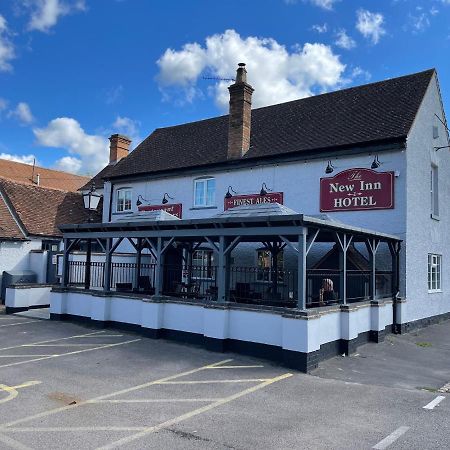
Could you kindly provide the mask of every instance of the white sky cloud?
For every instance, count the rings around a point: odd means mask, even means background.
[[[313,31],[315,31],[321,34],[327,32],[328,27],[327,23],[325,23],[321,25],[319,24],[315,24],[311,27]]]
[[[12,117],[16,118],[24,125],[29,125],[35,120],[30,108],[28,104],[24,102],[21,102],[17,104],[16,108],[8,112],[8,117]]]
[[[334,3],[341,0],[311,0],[311,4],[312,3],[317,6],[327,10],[329,10],[333,9]]]
[[[133,141],[131,145],[134,149],[142,140],[139,133],[140,122],[129,118],[125,117],[118,116],[112,126],[114,134],[115,133],[123,134],[127,136]]]
[[[336,34],[336,38],[335,45],[336,45],[341,48],[346,49],[348,50],[353,48],[356,47],[356,43],[354,39],[353,39],[347,34],[345,29],[340,29]]]
[[[196,82],[203,73],[222,78],[235,77],[237,62],[247,62],[248,82],[256,89],[253,98],[253,106],[256,107],[283,102],[312,95],[315,92],[321,92],[340,86],[344,81],[343,75],[346,66],[329,46],[319,43],[306,43],[302,46],[298,44],[291,52],[272,38],[242,37],[235,30],[228,30],[221,34],[217,34],[207,37],[204,47],[198,43],[187,43],[179,50],[167,49],[157,62],[159,69],[158,81],[162,89],[171,86],[182,87],[188,97],[197,89]],[[228,86],[231,82],[219,81],[210,90],[220,108],[226,110],[229,99]]]
[[[32,165],[35,159],[36,161],[36,165],[38,165],[38,163],[37,159],[34,154],[24,155],[17,155],[6,153],[0,153],[0,159],[3,159],[18,162]]]
[[[56,161],[53,167],[54,169],[59,170],[66,172],[73,173],[79,173],[81,170],[83,165],[82,161],[78,158],[69,156],[66,156],[61,158]]]
[[[380,13],[374,13],[363,9],[357,10],[357,20],[356,27],[359,32],[366,38],[371,40],[373,44],[377,44],[382,36],[386,34],[386,31],[383,26],[384,24],[384,16]]]
[[[28,26],[28,30],[36,30],[44,32],[48,32],[52,27],[56,25],[60,17],[79,11],[85,10],[85,0],[79,0],[65,1],[61,0],[24,0],[23,5],[31,10],[30,20]]]
[[[72,118],[62,117],[50,121],[46,127],[33,129],[36,138],[37,144],[45,147],[56,148],[61,148],[68,151],[72,159],[65,157],[57,161],[57,165],[71,172],[80,173],[95,174],[105,166],[109,160],[109,142],[106,137],[98,135],[89,135],[83,130],[78,121]]]
[[[5,18],[0,14],[0,72],[4,72],[11,71],[12,67],[10,63],[15,57],[15,51],[14,46],[8,37],[9,33],[8,26]]]

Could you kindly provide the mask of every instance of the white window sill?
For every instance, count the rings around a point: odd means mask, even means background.
[[[436,290],[428,290],[428,293],[431,294],[441,293],[443,292],[442,289],[438,289]]]

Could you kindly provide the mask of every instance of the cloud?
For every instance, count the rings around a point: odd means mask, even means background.
[[[0,153],[0,159],[8,160],[26,164],[33,165],[33,164],[35,160],[37,165],[38,164],[37,159],[34,154],[24,155],[17,155],[6,153]]]
[[[10,33],[8,27],[6,19],[0,14],[0,72],[8,72],[12,70],[12,66],[9,62],[15,58],[15,50],[13,45],[9,38]]]
[[[71,172],[94,174],[103,168],[109,161],[109,143],[106,137],[98,135],[88,135],[74,118],[61,117],[50,121],[46,127],[33,129],[37,144],[45,147],[66,149],[73,159],[63,158],[57,161],[58,166],[69,168]]]
[[[6,110],[8,106],[8,103],[6,99],[0,97],[0,114]]]
[[[348,50],[353,48],[356,47],[356,42],[347,34],[345,29],[340,29],[336,34],[336,38],[335,45],[336,45],[341,48],[346,49]]]
[[[24,102],[21,102],[17,104],[16,108],[10,111],[9,110],[8,117],[18,118],[17,119],[24,125],[28,125],[32,123],[35,119],[28,104]]]
[[[370,72],[361,68],[362,67],[357,66],[353,68],[351,72],[351,77],[352,79],[361,78],[366,82],[370,81],[370,80],[372,76]]]
[[[23,6],[31,11],[28,26],[28,30],[36,30],[44,32],[48,32],[51,28],[57,24],[58,20],[62,17],[76,12],[85,10],[85,0],[79,0],[66,1],[60,0],[23,0]]]
[[[54,169],[59,170],[66,172],[73,173],[79,173],[81,170],[83,165],[82,161],[78,158],[69,156],[65,156],[57,160],[53,167]]]
[[[304,1],[308,1],[312,4],[326,10],[332,10],[335,2],[336,3],[340,1],[341,0],[302,0]],[[285,3],[289,5],[298,3],[298,0],[284,0]]]
[[[410,14],[409,17],[410,22],[412,29],[415,34],[425,31],[430,25],[430,20],[427,13],[423,12],[417,15]]]
[[[235,30],[228,30],[221,34],[217,34],[207,37],[204,47],[198,43],[187,43],[179,50],[167,49],[157,62],[159,69],[158,81],[165,94],[168,87],[182,88],[188,101],[194,99],[198,89],[196,84],[202,73],[221,78],[229,78],[235,75],[238,62],[247,62],[248,80],[255,89],[253,100],[253,107],[268,105],[305,97],[337,87],[344,82],[343,75],[346,67],[328,45],[317,43],[307,43],[295,46],[291,52],[272,38],[247,37],[243,39]],[[229,102],[228,81],[218,81],[210,87],[209,94],[214,96],[216,104],[225,111]]]
[[[323,25],[315,24],[311,27],[312,30],[317,32],[321,34],[327,32],[328,27],[326,22]]]
[[[124,86],[120,85],[118,86],[110,89],[106,91],[105,95],[106,99],[105,100],[106,104],[110,105],[115,103],[121,100],[123,96],[123,87]]]
[[[384,21],[384,16],[380,13],[373,13],[367,10],[361,9],[357,11],[357,20],[356,27],[359,32],[366,38],[371,40],[373,44],[377,44],[382,36],[387,33],[383,27]]]
[[[134,148],[140,143],[142,139],[139,135],[140,122],[129,118],[125,117],[118,116],[112,126],[115,133],[123,134],[129,137],[132,141],[132,147]]]

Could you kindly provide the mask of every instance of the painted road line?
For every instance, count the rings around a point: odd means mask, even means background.
[[[42,357],[35,358],[33,359],[6,364],[0,365],[0,369],[5,367],[9,367],[39,361],[60,357],[64,356],[77,354],[91,351],[123,345],[141,341],[141,339],[133,339],[135,340],[130,340],[122,342],[116,343],[111,344],[101,345],[97,347],[84,349],[76,351],[69,352],[53,355]]]
[[[44,323],[41,321],[36,320],[38,321],[25,321],[9,324],[0,325],[0,327],[8,327],[22,325],[33,323],[34,324],[39,323]]]
[[[437,396],[436,398],[422,408],[424,409],[431,410],[433,409],[441,402],[445,399],[445,396]]]
[[[102,344],[96,343],[76,344],[67,343],[59,344],[61,343],[57,343],[53,344],[39,344],[29,345],[25,345],[25,347],[78,347],[97,346]]]
[[[265,366],[261,365],[228,365],[226,366],[221,366],[207,367],[207,369],[237,369],[256,368],[262,368]]]
[[[8,431],[11,432],[22,432],[26,433],[33,432],[31,433],[38,432],[86,432],[109,431],[122,431],[127,432],[142,431],[147,428],[143,426],[139,427],[129,427],[107,426],[87,426],[83,427],[37,427],[9,428]]]
[[[5,403],[12,400],[18,396],[18,392],[17,389],[23,388],[42,383],[39,381],[30,381],[16,386],[9,386],[2,384],[0,384],[0,391],[5,391],[8,395],[8,396],[2,399],[0,399],[0,404]]]
[[[38,419],[69,410],[71,410],[90,403],[96,403],[101,400],[105,400],[116,396],[125,394],[149,387],[158,383],[175,379],[179,377],[185,376],[205,370],[207,366],[203,366],[198,368],[189,370],[184,372],[173,375],[139,385],[134,386],[117,391],[87,400],[78,402],[74,405],[67,405],[22,418],[8,423],[0,424],[0,432],[8,432],[9,427],[13,427],[19,424],[28,422],[33,420]],[[232,358],[215,363],[215,365],[223,364],[232,361]]]
[[[59,342],[59,341],[72,339],[84,337],[93,335],[97,335],[101,333],[106,333],[103,331],[97,331],[95,332],[89,333],[81,335],[75,335],[62,338],[59,338],[50,340],[40,341],[32,343],[26,344],[21,344],[13,346],[8,347],[0,348],[0,351],[12,349],[19,348],[27,346],[32,346],[38,344],[43,344],[53,342]]]
[[[390,446],[392,444],[410,429],[410,427],[405,426],[401,426],[388,436],[382,440],[372,448],[378,450],[383,450]]]
[[[285,379],[291,377],[292,373],[287,373],[268,380],[264,382],[237,393],[224,398],[213,403],[186,413],[157,425],[146,428],[146,429],[135,434],[118,440],[114,442],[98,448],[97,450],[108,450],[120,447],[150,434],[172,426],[189,419],[214,409],[265,387],[269,385]]]
[[[439,389],[438,392],[445,393],[450,393],[450,383],[448,383],[446,384]]]
[[[263,378],[261,379],[238,379],[216,380],[202,380],[172,381],[162,382],[157,384],[164,385],[182,385],[203,384],[226,383],[242,383],[259,382],[263,382],[271,380],[267,378]]]
[[[91,401],[88,403],[97,403],[95,404],[102,403],[166,403],[164,402],[171,403],[184,402],[188,403],[203,402],[213,402],[218,401],[223,399],[221,398],[192,398],[188,399],[127,399],[105,400],[100,400],[95,402]]]
[[[26,357],[30,358],[35,357],[43,357],[52,356],[56,356],[56,354],[33,354],[31,355],[0,355],[0,358],[22,358]]]

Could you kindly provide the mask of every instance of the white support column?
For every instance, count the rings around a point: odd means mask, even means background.
[[[347,302],[347,251],[350,244],[352,240],[352,236],[348,237],[346,233],[336,233],[336,238],[337,242],[340,247],[339,259],[340,279],[340,301],[344,304],[348,303]]]
[[[297,250],[298,264],[298,271],[297,275],[298,279],[298,292],[297,305],[298,309],[304,310],[306,309],[307,277],[307,238],[307,228],[302,228],[302,233],[298,235],[298,246]]]

